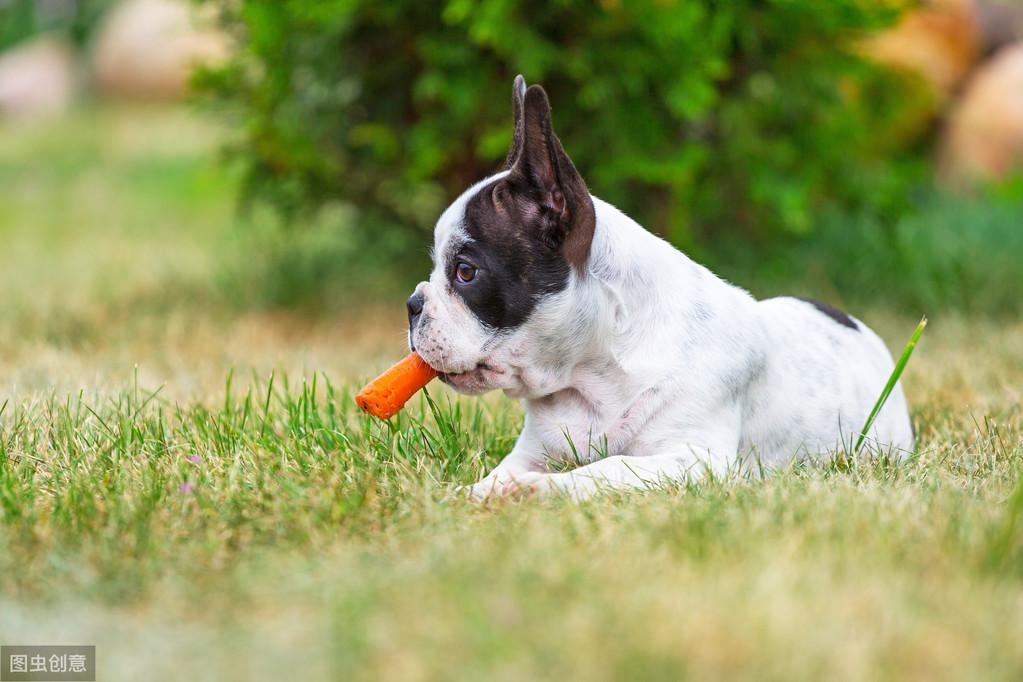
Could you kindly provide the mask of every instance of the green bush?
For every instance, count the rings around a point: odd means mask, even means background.
[[[901,10],[899,0],[645,0],[559,1],[452,0],[439,4],[406,0],[206,0],[218,4],[225,26],[240,39],[241,50],[229,65],[199,74],[198,85],[240,114],[238,156],[244,160],[247,198],[271,201],[294,224],[311,211],[336,201],[357,206],[363,229],[429,229],[443,205],[467,185],[500,167],[511,137],[510,85],[516,72],[544,85],[551,96],[558,133],[593,191],[678,243],[739,230],[767,235],[809,232],[816,209],[838,205],[890,216],[902,210],[906,186],[918,170],[913,153],[904,164],[890,159],[913,144],[913,140],[893,139],[890,124],[916,105],[914,83],[866,62],[855,51],[856,39],[893,21]]]
[[[1023,175],[976,191],[975,196],[965,197],[931,189],[914,197],[912,210],[892,223],[869,213],[827,212],[820,216],[818,231],[811,240],[779,239],[768,245],[756,247],[749,243],[720,244],[702,254],[723,276],[749,288],[760,297],[786,293],[807,295],[847,304],[854,309],[884,306],[937,317],[952,310],[974,314],[1018,316],[1023,310],[1020,288],[1023,257],[1023,230],[1019,230],[1023,210]]]
[[[42,0],[0,0],[0,51],[14,45],[23,40],[44,32],[54,32],[66,34],[75,45],[80,47],[87,42],[94,30],[102,13],[111,5],[113,0],[67,0],[55,3]]]

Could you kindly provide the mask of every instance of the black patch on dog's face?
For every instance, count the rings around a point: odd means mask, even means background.
[[[836,322],[844,326],[858,331],[859,327],[856,323],[850,316],[836,308],[828,304],[812,299],[797,297],[800,300],[812,305],[819,311]]]
[[[451,253],[445,266],[450,286],[482,322],[493,329],[504,330],[519,326],[527,319],[541,298],[560,291],[567,286],[571,268],[559,246],[542,240],[537,210],[532,209],[530,197],[514,187],[514,180],[505,178],[486,185],[466,203],[464,229],[470,239]],[[474,279],[466,284],[457,279],[456,269],[459,262],[465,262],[478,269]]]
[[[525,322],[540,300],[565,288],[573,268],[581,275],[585,273],[595,225],[595,210],[586,185],[563,149],[552,127],[550,106],[544,89],[535,85],[528,88],[520,75],[513,85],[514,136],[508,158],[509,174],[484,186],[466,202],[463,227],[470,240],[457,246],[444,262],[450,286],[485,325],[498,330],[514,328]],[[456,268],[461,261],[478,269],[471,282],[459,281]]]

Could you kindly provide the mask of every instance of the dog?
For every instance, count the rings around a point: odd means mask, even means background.
[[[524,427],[510,453],[487,476],[466,490],[474,501],[493,496],[564,493],[579,501],[603,491],[632,490],[723,475],[747,461],[771,468],[791,460],[841,451],[858,435],[894,366],[884,342],[860,321],[822,303],[784,296],[760,301],[710,272],[609,204],[591,195],[554,131],[547,93],[519,76],[513,82],[514,135],[505,170],[472,185],[443,212],[435,226],[431,276],[408,298],[408,343],[455,391],[476,395],[498,388],[525,405]],[[867,434],[872,444],[902,456],[913,449],[914,435],[903,390],[897,385]]]

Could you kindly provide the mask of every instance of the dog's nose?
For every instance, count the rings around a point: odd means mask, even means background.
[[[417,292],[408,298],[406,305],[407,307],[410,331],[414,328],[423,310],[424,304],[424,298],[422,294]]]

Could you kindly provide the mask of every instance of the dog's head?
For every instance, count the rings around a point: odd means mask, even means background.
[[[566,321],[558,313],[569,311],[572,279],[584,277],[595,227],[594,205],[585,184],[553,131],[548,96],[538,84],[527,88],[521,75],[513,83],[514,135],[505,170],[467,189],[441,216],[435,228],[432,274],[429,281],[420,283],[409,301],[409,344],[455,388],[465,393],[481,393],[494,388],[521,391],[522,370],[542,360],[530,356],[538,352],[557,353]]]

